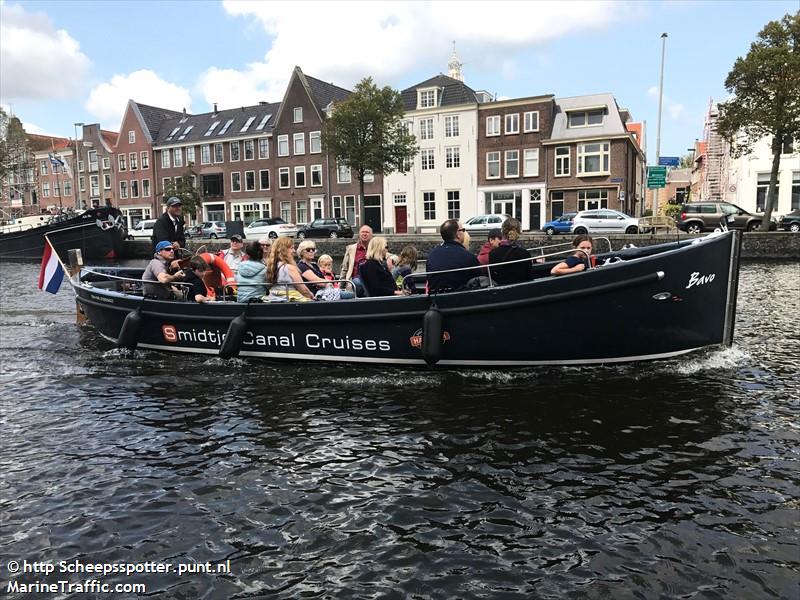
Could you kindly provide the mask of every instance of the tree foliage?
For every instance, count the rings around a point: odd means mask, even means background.
[[[174,178],[165,188],[163,194],[163,200],[164,202],[171,197],[177,197],[181,199],[183,207],[184,214],[194,216],[198,207],[200,206],[202,198],[196,186],[197,179],[197,175],[190,167],[182,176]]]
[[[731,153],[737,157],[750,152],[754,144],[766,137],[770,139],[773,156],[773,162],[764,221],[768,224],[776,199],[776,188],[780,157],[783,147],[793,139],[800,144],[800,12],[788,14],[778,21],[771,21],[759,32],[757,40],[752,43],[747,56],[737,58],[725,81],[726,89],[735,96],[731,100],[719,104],[720,112],[718,131],[731,145]]]
[[[345,100],[335,105],[331,115],[324,124],[322,135],[322,144],[325,151],[335,158],[338,164],[349,167],[359,179],[362,200],[364,195],[363,176],[369,172],[379,175],[386,175],[395,171],[406,172],[409,164],[418,151],[415,135],[409,133],[403,122],[404,108],[400,93],[387,86],[378,89],[371,77],[367,77],[357,84],[353,93]]]

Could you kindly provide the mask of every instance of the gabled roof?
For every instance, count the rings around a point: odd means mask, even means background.
[[[210,143],[236,137],[262,135],[271,133],[280,103],[264,103],[256,105],[194,115],[178,113],[179,116],[168,119],[162,121],[153,142],[155,146],[172,145],[182,145],[194,143]],[[214,122],[219,122],[209,136],[205,135]],[[264,117],[270,116],[262,129],[257,129]],[[242,127],[252,118],[252,120],[246,131],[241,131]],[[229,126],[225,127],[230,120]]]
[[[436,87],[442,91],[438,96],[438,106],[449,106],[465,104],[477,104],[478,100],[475,91],[461,81],[442,74],[438,75],[404,90],[401,92],[405,110],[410,111],[417,109],[417,89]]]
[[[312,98],[321,114],[324,113],[327,106],[332,102],[339,102],[344,100],[353,92],[330,83],[326,83],[316,78],[301,73],[306,81]]]
[[[137,108],[152,139],[155,140],[162,122],[168,119],[177,117],[181,117],[184,113],[163,108],[146,105],[133,101]]]
[[[116,146],[119,135],[119,133],[106,130],[101,130],[100,133],[102,138],[108,147],[112,148]]]
[[[34,134],[27,134],[31,150],[35,152],[58,150],[66,149],[70,148],[72,142],[70,139],[53,136]]]

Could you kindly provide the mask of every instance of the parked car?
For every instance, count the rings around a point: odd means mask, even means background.
[[[499,215],[495,214],[488,215],[478,215],[467,220],[464,224],[464,228],[471,233],[475,232],[480,233],[488,233],[489,230],[501,228],[503,222],[510,217],[504,214]]]
[[[797,209],[781,217],[778,223],[778,229],[781,230],[796,233],[800,232],[800,209]]]
[[[321,218],[314,220],[308,224],[299,226],[297,232],[297,237],[303,239],[307,237],[312,238],[337,238],[341,237],[352,238],[354,234],[352,227],[344,218]]]
[[[638,219],[612,209],[592,209],[578,212],[574,218],[571,227],[571,232],[577,234],[612,233],[623,234],[635,234],[639,233],[639,224]]]
[[[541,231],[544,231],[547,235],[551,235],[565,233],[570,233],[572,223],[574,216],[578,213],[572,212],[568,212],[546,223],[541,227]]]
[[[152,237],[154,225],[156,222],[155,218],[148,220],[141,220],[132,228],[128,230],[128,239],[149,239]]]
[[[682,205],[676,219],[678,228],[690,234],[697,234],[709,230],[713,230],[720,227],[723,217],[728,227],[750,231],[761,229],[763,214],[753,214],[729,202],[702,201]],[[770,224],[770,229],[775,229],[777,224]]]
[[[271,239],[275,239],[280,236],[283,237],[294,237],[297,233],[297,225],[289,223],[280,218],[264,218],[253,221],[244,228],[246,238],[256,238],[266,236]]]
[[[186,229],[185,234],[186,232],[187,237],[208,238],[214,239],[227,237],[226,224],[224,221],[212,221],[208,222],[204,222],[198,225]]]

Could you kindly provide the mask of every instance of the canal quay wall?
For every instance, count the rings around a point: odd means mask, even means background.
[[[773,232],[769,233],[745,232],[743,236],[742,259],[787,259],[800,260],[800,235],[787,232]],[[413,234],[393,235],[385,235],[391,253],[398,254],[405,244],[416,247],[422,259],[430,249],[441,242],[441,238],[434,234]],[[631,243],[637,246],[646,246],[695,237],[683,234],[594,236],[598,238],[607,237],[614,249],[619,249],[625,245]],[[355,239],[313,239],[318,249],[317,255],[328,254],[335,259],[342,259],[347,245],[353,243]],[[541,234],[523,234],[519,240],[526,248],[538,248],[554,244],[568,243],[572,236],[568,235],[558,235],[551,237]],[[152,254],[151,250],[152,246],[149,240],[124,241],[123,258],[149,258]],[[188,248],[193,252],[204,247],[206,251],[213,253],[229,247],[229,241],[225,239],[217,240],[193,239],[187,241]],[[485,240],[485,236],[476,234],[472,236],[470,249],[476,253]],[[598,241],[596,247],[599,252],[606,250],[602,241]]]

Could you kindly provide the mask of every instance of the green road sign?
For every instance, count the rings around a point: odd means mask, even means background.
[[[666,186],[666,166],[648,166],[647,171],[647,188],[651,189],[656,188],[662,188]]]

